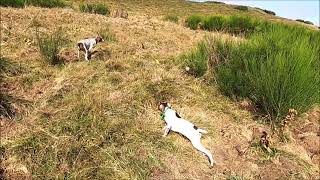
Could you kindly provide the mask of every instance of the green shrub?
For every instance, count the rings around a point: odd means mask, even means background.
[[[247,6],[243,6],[239,5],[241,6],[236,6],[233,8],[241,11],[248,11],[248,7]]]
[[[51,34],[40,34],[38,30],[37,29],[36,35],[39,51],[41,54],[41,55],[45,62],[51,65],[55,65],[60,64],[62,63],[58,56],[58,54],[60,51],[63,45],[66,41],[62,34],[62,32],[63,31],[59,30]]]
[[[110,10],[109,10],[108,6],[107,6],[103,4],[80,4],[79,8],[81,12],[91,13],[96,14],[108,15],[110,14]]]
[[[191,29],[196,30],[198,28],[199,24],[202,20],[202,17],[197,15],[191,15],[193,16],[189,16],[186,20],[186,26],[190,28]]]
[[[166,15],[163,19],[163,20],[172,22],[177,23],[178,23],[179,19],[178,16],[174,15]]]
[[[300,19],[296,19],[296,21],[301,22],[307,24],[314,25],[311,21],[307,21]]]
[[[183,61],[183,65],[188,67],[190,68],[189,73],[197,77],[203,76],[206,72],[207,71],[208,55],[209,54],[208,51],[207,43],[206,42],[202,42],[198,44],[197,48],[192,51],[189,53],[181,56],[181,60]]]
[[[275,15],[277,14],[274,12],[269,10],[263,9],[264,12],[268,14],[276,16]]]
[[[305,25],[306,24],[314,25],[315,24],[310,21],[304,21]]]

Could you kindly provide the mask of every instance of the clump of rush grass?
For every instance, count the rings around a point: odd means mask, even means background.
[[[81,12],[97,14],[108,15],[110,15],[110,11],[109,7],[104,4],[98,3],[100,4],[94,4],[90,3],[92,4],[80,4],[79,8]]]
[[[165,21],[169,21],[174,23],[178,23],[179,19],[180,18],[176,15],[167,15],[163,17],[164,22]]]
[[[191,29],[195,30],[198,29],[199,25],[202,20],[202,17],[198,15],[193,15],[189,16],[186,20],[186,26],[190,28]]]
[[[39,50],[40,53],[43,59],[47,64],[54,65],[62,64],[62,61],[59,59],[58,54],[62,48],[66,41],[66,38],[65,38],[61,29],[59,29],[51,34],[48,34],[40,33],[36,27],[36,38]]]
[[[199,17],[201,16],[196,16],[197,18],[190,16],[187,20],[188,23],[186,23],[187,27],[194,29],[198,28],[201,24],[200,28],[204,30],[211,31],[221,31],[234,34],[237,35],[243,35],[247,36],[250,35],[256,31],[264,31],[268,28],[265,23],[266,22],[257,20],[257,19],[246,16],[233,15],[231,16],[207,16]]]
[[[107,26],[103,27],[105,28],[100,28],[97,32],[97,34],[101,37],[106,41],[109,42],[113,42],[117,41],[115,34],[113,33],[109,25]]]
[[[289,108],[294,108],[300,112],[304,112],[314,104],[320,102],[320,77],[318,68],[319,66],[319,53],[320,45],[316,42],[320,40],[320,32],[308,30],[298,26],[290,26],[282,24],[275,24],[267,23],[268,28],[264,32],[254,33],[244,42],[237,44],[230,42],[217,39],[205,46],[202,41],[199,45],[205,49],[198,49],[187,56],[185,62],[190,64],[195,70],[199,69],[203,70],[199,75],[204,74],[206,70],[203,65],[210,59],[209,64],[214,65],[213,70],[218,84],[220,88],[226,95],[249,98],[260,107],[262,111],[275,119],[285,116]]]
[[[208,58],[209,56],[207,43],[204,40],[197,45],[197,47],[190,52],[186,54],[183,54],[180,58],[182,62],[183,66],[187,68],[188,73],[194,75],[195,77],[199,77],[203,76],[206,72],[208,68],[207,63],[208,65]]]
[[[48,8],[61,7],[65,7],[66,5],[65,1],[61,0],[3,0],[0,2],[0,6],[11,7],[18,7],[31,6],[35,6]]]
[[[320,34],[317,32],[311,32],[300,27],[291,27],[283,25],[275,25],[270,31],[253,35],[248,41],[237,46],[229,45],[216,47],[230,47],[228,51],[228,57],[228,63],[221,65],[217,67],[217,77],[220,88],[228,95],[236,95],[242,97],[248,97],[260,107],[262,111],[273,117],[282,117],[286,115],[288,109],[293,108],[300,112],[304,112],[314,104],[319,102],[320,77],[318,69],[315,67],[319,65],[319,45],[313,41],[320,40]],[[225,48],[216,48],[216,52],[225,51]]]
[[[7,83],[5,79],[9,77],[15,76],[21,73],[22,71],[21,67],[8,58],[0,56],[0,61],[0,118],[6,117],[5,118],[13,119],[16,113],[16,109],[15,108],[12,104],[13,101],[17,100],[10,95],[5,87],[7,87],[3,84]]]

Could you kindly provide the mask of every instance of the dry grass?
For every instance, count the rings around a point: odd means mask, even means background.
[[[1,162],[2,168],[6,167],[5,175],[12,179],[31,178],[35,179],[52,178],[71,178],[86,179],[90,178],[131,179],[203,179],[237,177],[266,179],[270,175],[263,170],[268,167],[275,177],[288,178],[292,172],[308,179],[317,176],[317,170],[305,171],[304,167],[296,163],[297,157],[292,160],[280,154],[281,160],[290,170],[284,171],[285,167],[280,166],[276,161],[259,162],[262,157],[255,149],[241,157],[235,149],[236,145],[247,146],[251,140],[253,128],[263,126],[255,122],[252,113],[240,109],[237,104],[224,97],[215,87],[209,86],[201,80],[186,75],[175,60],[178,55],[190,49],[207,34],[202,31],[193,31],[176,24],[165,22],[160,18],[142,14],[144,5],[151,14],[152,7],[168,6],[161,1],[154,5],[148,1],[139,2],[123,1],[130,11],[129,19],[113,18],[97,15],[88,14],[82,19],[80,13],[70,9],[53,9],[29,8],[23,9],[1,8],[2,21],[1,26],[3,35],[1,41],[2,55],[20,64],[28,70],[20,76],[5,80],[13,83],[12,92],[32,102],[32,106],[23,108],[25,112],[19,121],[1,121],[1,147],[5,149],[4,158]],[[34,30],[31,26],[36,19],[44,32],[53,32],[59,25],[71,41],[65,49],[72,54],[76,42],[84,37],[95,36],[98,30],[109,26],[117,41],[98,45],[97,51],[111,53],[107,56],[98,56],[90,62],[83,61],[68,63],[61,67],[54,67],[43,65],[36,48]],[[161,138],[161,131],[163,124],[160,120],[156,105],[159,100],[169,100],[180,115],[192,121],[198,126],[208,130],[209,134],[204,136],[203,142],[214,154],[219,164],[212,169],[209,169],[207,159],[194,149],[188,141],[177,134],[172,133],[165,139]],[[186,3],[179,11],[189,6],[196,7],[196,5]],[[277,140],[273,146],[277,147],[281,144]],[[313,167],[317,167],[313,162],[308,162]],[[169,5],[177,1],[168,1]]]

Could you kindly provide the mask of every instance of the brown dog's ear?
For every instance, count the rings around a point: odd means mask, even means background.
[[[166,102],[160,102],[159,106],[160,105],[164,105],[162,106],[166,107],[168,106],[168,103]]]
[[[101,39],[103,38],[99,36],[97,37],[96,38],[96,42],[103,42],[105,40]]]

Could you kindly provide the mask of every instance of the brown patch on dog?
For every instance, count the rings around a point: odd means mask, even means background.
[[[101,42],[103,42],[104,41],[102,37],[99,36],[95,38],[96,42],[96,43]]]

